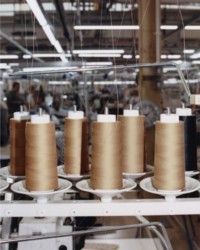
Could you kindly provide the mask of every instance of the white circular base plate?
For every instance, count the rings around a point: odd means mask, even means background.
[[[58,176],[72,181],[80,181],[78,180],[89,178],[90,175],[88,174],[80,174],[82,175],[74,174],[66,174],[64,171],[64,167],[65,166],[61,165],[57,167],[58,172]]]
[[[9,185],[9,183],[2,179],[0,179],[0,192],[6,189]]]
[[[130,180],[123,179],[123,186],[121,189],[103,190],[98,189],[94,189],[90,187],[90,179],[86,180],[83,180],[77,183],[76,186],[79,190],[80,190],[94,194],[101,198],[101,201],[104,202],[108,202],[112,201],[112,197],[116,196],[124,192],[130,191],[130,190],[135,188],[137,185],[134,181],[129,179]]]
[[[9,168],[11,167],[7,166],[0,169],[0,175],[6,178],[17,179],[25,179],[25,176],[17,176],[11,175],[10,170],[9,172]]]
[[[198,171],[185,171],[185,176],[190,177],[192,177],[199,174],[200,172]]]
[[[11,185],[11,190],[15,192],[16,193],[27,195],[36,199],[38,201],[36,202],[42,203],[47,202],[48,199],[53,197],[56,194],[60,193],[65,192],[72,187],[72,183],[70,181],[62,179],[58,179],[58,187],[56,190],[42,191],[30,191],[25,188],[25,180],[19,181]]]
[[[140,182],[140,187],[147,192],[159,195],[164,196],[166,200],[171,201],[175,200],[177,196],[183,195],[186,194],[191,193],[199,189],[200,189],[200,182],[197,180],[189,177],[185,177],[185,188],[182,190],[158,190],[152,186],[152,177],[149,177],[144,179]]]
[[[121,174],[123,175],[123,178],[127,179],[136,180],[141,177],[147,174],[148,173],[145,172],[141,173],[125,173]]]

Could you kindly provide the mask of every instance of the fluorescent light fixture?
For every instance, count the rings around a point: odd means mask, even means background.
[[[176,30],[178,27],[178,25],[161,25],[160,28],[162,30]]]
[[[0,59],[17,59],[20,57],[17,55],[0,55]]]
[[[91,53],[89,54],[93,53],[98,54],[98,53],[100,54],[104,54],[109,53],[107,54],[116,53],[124,53],[124,50],[122,49],[115,49],[99,50],[87,50],[81,49],[83,50],[73,50],[72,53],[75,54],[80,54],[84,53],[82,54]]]
[[[176,78],[169,78],[168,80],[164,80],[164,84],[177,84],[178,83]]]
[[[190,5],[184,4],[179,4],[181,5],[175,4],[161,4],[161,9],[173,9],[177,10],[180,9],[184,10],[182,9],[187,10],[200,10],[200,5],[198,4],[188,4]]]
[[[70,84],[70,81],[49,81],[48,84],[53,85],[65,85]]]
[[[121,54],[113,54],[115,53],[111,54],[100,54],[96,53],[98,54],[80,54],[77,56],[82,57],[107,57],[105,58],[112,57],[121,57]]]
[[[111,81],[94,81],[94,85],[122,85],[129,84],[127,85],[131,84],[135,84],[135,81],[122,81],[115,80]]]
[[[200,64],[200,60],[195,60],[191,62],[193,63],[191,64]]]
[[[33,57],[30,55],[23,55],[23,59],[31,59]]]
[[[52,45],[55,45],[56,41],[56,39],[50,26],[48,24],[44,26],[42,26],[42,28],[44,31],[49,40]]]
[[[63,53],[63,50],[58,40],[56,40],[54,44],[54,46],[56,49],[58,53]]]
[[[140,58],[140,55],[136,55],[135,58],[138,59]]]
[[[4,12],[0,11],[0,17],[3,17],[14,16],[14,12]]]
[[[139,28],[139,26],[137,25],[123,25],[125,26],[117,25],[98,25],[100,26],[96,25],[82,25],[78,26],[78,25],[73,27],[75,28],[73,29],[78,30],[138,30]]]
[[[110,66],[114,64],[111,62],[87,62],[83,65],[88,66]]]
[[[123,55],[123,58],[126,59],[132,59],[132,55]]]
[[[196,52],[198,53],[195,53],[189,57],[192,59],[196,59],[200,58],[200,52]]]
[[[188,25],[184,27],[186,31],[187,30],[200,30],[200,25]]]
[[[19,63],[10,63],[8,64],[12,67],[16,67],[19,66]]]
[[[61,58],[62,62],[67,63],[68,61],[68,59],[66,59],[65,54],[60,54],[60,60]]]
[[[10,69],[12,67],[6,63],[0,63],[0,69]]]
[[[186,54],[190,54],[194,53],[195,50],[193,49],[187,49],[183,50],[183,53]]]
[[[26,0],[27,3],[34,14],[40,25],[43,26],[47,25],[47,21],[39,5],[38,4],[37,0]]]
[[[181,58],[181,55],[161,55],[161,59],[177,59]]]
[[[23,55],[24,60],[25,59],[36,58],[58,58],[62,55],[59,53],[53,53],[45,54],[41,54],[37,53],[39,54],[32,54],[32,56],[30,55]],[[71,54],[62,54],[66,57],[71,57]]]

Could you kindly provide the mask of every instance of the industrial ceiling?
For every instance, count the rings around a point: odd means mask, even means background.
[[[108,1],[100,0],[42,0],[38,2],[49,25],[56,39],[61,46],[64,59],[55,56],[58,52],[50,42],[41,26],[25,0],[0,0],[0,47],[1,63],[9,65],[15,70],[21,70],[24,65],[33,66],[39,62],[45,65],[50,62],[67,64],[65,63],[88,62],[109,62],[115,65],[137,64],[139,55],[138,42],[139,23],[138,20],[138,1],[134,0],[112,0]],[[178,1],[170,0],[161,0],[159,4],[160,16],[160,25],[170,25],[172,29],[161,29],[154,35],[159,35],[161,42],[161,61],[175,60],[192,62],[198,66],[198,55],[193,57],[191,56],[198,52],[200,41],[200,0],[182,0]],[[75,29],[77,25],[108,26],[134,26],[135,29],[127,28],[127,30],[118,29],[116,30],[108,30],[97,28],[83,30]],[[98,50],[115,50],[123,50],[116,57],[108,54],[103,56],[102,52],[94,58],[94,52]],[[88,51],[85,56],[80,55],[76,50],[94,50],[91,56],[87,55]],[[7,55],[15,55],[15,59],[10,58],[6,58]],[[48,54],[55,54],[51,57],[44,57]],[[43,56],[35,56],[32,54],[43,54]],[[186,30],[186,26],[192,26]]]

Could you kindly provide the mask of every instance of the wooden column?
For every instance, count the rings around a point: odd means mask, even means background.
[[[139,52],[140,58],[139,63],[153,63],[157,61],[158,55],[158,47],[156,47],[156,32],[160,32],[156,30],[156,22],[161,21],[156,19],[156,4],[158,4],[159,0],[139,0],[138,12],[139,24],[140,27],[139,32]],[[152,67],[150,68],[141,68],[139,75],[139,92],[142,100],[147,100],[151,101],[161,108],[161,94],[160,89],[157,88],[156,80],[157,76],[157,68]],[[154,158],[154,128],[148,128],[146,135],[146,159],[148,164],[153,164]],[[160,18],[160,14],[158,17]]]

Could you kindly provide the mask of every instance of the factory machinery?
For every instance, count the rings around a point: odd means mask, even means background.
[[[90,175],[71,176],[67,176],[63,173],[61,168],[58,167],[58,189],[41,192],[39,191],[28,191],[24,185],[24,178],[11,175],[8,168],[1,168],[1,202],[0,206],[1,228],[1,235],[0,246],[2,250],[6,249],[10,249],[12,245],[18,244],[16,249],[35,249],[40,248],[41,250],[50,249],[76,249],[75,239],[79,239],[85,236],[108,234],[131,229],[137,230],[135,236],[139,241],[138,232],[144,228],[153,235],[159,242],[154,241],[151,248],[151,239],[144,243],[143,248],[139,247],[135,249],[172,249],[172,247],[165,229],[161,223],[147,221],[143,216],[157,216],[200,215],[200,200],[199,196],[200,184],[198,177],[199,171],[187,171],[185,179],[186,181],[184,190],[170,191],[156,190],[150,181],[154,168],[147,165],[146,172],[138,174],[131,174],[124,176],[123,183],[123,187],[119,189],[107,190],[94,189],[90,187],[89,182]],[[87,218],[87,220],[100,217],[135,217],[137,222],[132,224],[117,226],[106,226],[93,223],[85,225],[81,229],[77,227],[80,218]],[[131,65],[126,67],[132,68],[174,66],[176,67],[186,92],[190,99],[191,104],[196,105],[200,104],[200,95],[192,95],[179,67],[174,63],[164,63],[158,64]],[[102,248],[98,248],[99,246],[95,241],[86,243],[84,249],[130,249],[128,248],[117,248],[116,245],[108,240],[106,246],[101,243]],[[149,198],[143,198],[140,194],[144,191],[153,195]],[[75,69],[75,71],[95,70],[90,68],[88,69]],[[18,76],[21,72],[13,74]],[[130,247],[131,243],[127,241]]]

